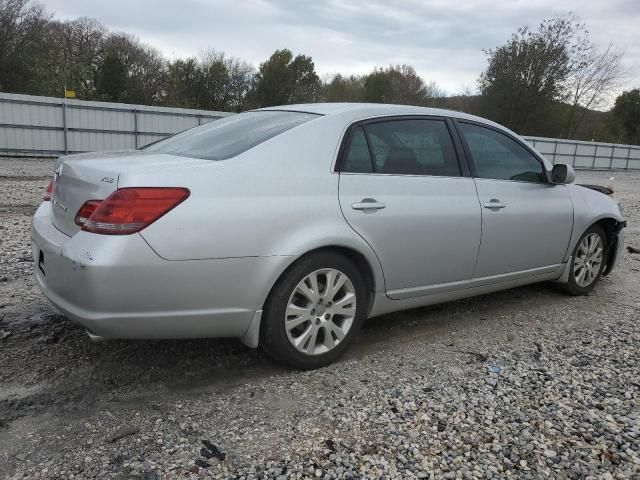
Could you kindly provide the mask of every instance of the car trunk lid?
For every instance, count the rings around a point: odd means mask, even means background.
[[[53,224],[60,231],[71,236],[81,229],[75,222],[75,217],[81,206],[88,200],[102,200],[118,188],[118,180],[121,174],[128,171],[141,168],[150,169],[166,168],[172,166],[188,165],[206,162],[202,160],[167,155],[151,154],[139,151],[122,151],[118,152],[98,152],[62,157],[56,161],[54,173],[52,202],[53,218]]]

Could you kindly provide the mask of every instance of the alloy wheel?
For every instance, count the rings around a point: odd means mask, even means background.
[[[573,271],[576,284],[583,288],[588,287],[597,277],[602,265],[604,254],[603,243],[599,234],[595,233],[591,233],[582,239],[576,252]]]
[[[287,336],[292,345],[300,352],[306,355],[318,355],[326,353],[336,347],[346,336],[354,322],[356,311],[356,295],[354,285],[347,275],[337,269],[327,268],[314,271],[306,276],[298,283],[289,299],[285,315],[285,328]]]

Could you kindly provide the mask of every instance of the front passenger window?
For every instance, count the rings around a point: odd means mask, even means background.
[[[492,129],[460,121],[459,126],[469,148],[475,168],[477,178],[482,178],[521,181],[538,183],[547,182],[542,163],[524,147],[507,135]]]

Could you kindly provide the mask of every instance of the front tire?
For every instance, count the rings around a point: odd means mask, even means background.
[[[591,292],[600,279],[606,263],[607,241],[607,237],[603,228],[598,225],[593,225],[583,234],[574,249],[571,259],[571,269],[569,275],[568,282],[565,287],[566,291],[573,295],[585,295]]]
[[[336,252],[316,252],[300,259],[285,272],[275,285],[265,305],[260,332],[260,347],[274,360],[300,370],[310,370],[329,365],[342,355],[356,335],[365,317],[368,297],[365,283],[359,270],[350,260]]]

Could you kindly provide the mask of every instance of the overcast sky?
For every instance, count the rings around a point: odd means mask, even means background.
[[[312,56],[319,74],[336,73],[367,73],[377,66],[407,63],[413,65],[424,80],[436,82],[451,95],[466,87],[475,87],[478,75],[487,64],[482,50],[503,44],[520,25],[527,24],[534,27],[543,19],[573,11],[586,23],[595,42],[603,46],[612,42],[626,50],[625,63],[630,72],[626,87],[640,86],[640,0],[526,0],[462,0],[454,2],[444,0],[193,0],[46,0],[47,7],[61,20],[85,16],[96,19],[112,30],[132,33],[170,58],[194,55],[210,47],[248,61],[256,66],[276,49],[285,48]]]

